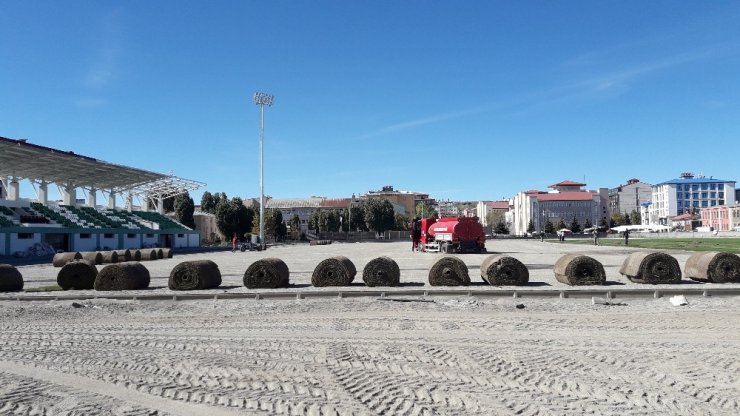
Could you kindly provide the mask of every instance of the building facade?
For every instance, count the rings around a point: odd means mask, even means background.
[[[507,219],[507,215],[506,215],[509,211],[509,201],[479,201],[476,206],[476,215],[479,219],[479,222],[485,227],[495,225],[488,223],[488,218],[490,213],[500,213],[505,222]],[[511,224],[506,224],[509,226]]]
[[[436,207],[436,201],[430,198],[429,194],[409,191],[401,191],[395,190],[391,184],[387,186],[383,186],[381,190],[373,191],[368,191],[364,196],[365,198],[374,197],[379,197],[387,200],[392,203],[397,214],[413,217],[416,213],[416,206],[423,203],[428,206]]]
[[[740,205],[734,203],[733,205],[712,207],[701,210],[701,221],[703,226],[712,227],[712,230],[721,231],[740,231]]]
[[[574,218],[583,229],[589,223],[596,226],[603,221],[608,221],[609,214],[608,209],[609,193],[607,188],[601,188],[597,190],[586,190],[582,189],[587,184],[570,181],[564,181],[550,186],[552,190],[548,192],[533,190],[519,193],[510,201],[512,222],[511,227],[512,234],[519,235],[527,235],[530,222],[534,227],[534,232],[543,232],[548,219],[555,226],[562,220],[568,227]]]
[[[609,217],[613,213],[630,214],[633,210],[639,212],[641,204],[651,200],[652,196],[652,185],[647,183],[642,182],[638,179],[634,178],[628,180],[626,183],[609,189]]]
[[[697,214],[703,209],[734,204],[735,181],[718,179],[703,176],[697,177],[690,173],[686,172],[681,174],[680,178],[667,181],[653,186],[652,191],[651,203],[648,207],[649,224],[656,225],[671,225],[670,218],[687,213]]]

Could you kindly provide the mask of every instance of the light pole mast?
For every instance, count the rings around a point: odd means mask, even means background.
[[[264,209],[265,205],[264,190],[264,168],[263,164],[264,132],[264,105],[271,106],[273,102],[273,96],[262,92],[256,92],[254,95],[254,103],[260,107],[260,157],[259,161],[260,167],[260,232],[259,236],[262,249],[264,250],[266,246],[265,243],[265,236]]]

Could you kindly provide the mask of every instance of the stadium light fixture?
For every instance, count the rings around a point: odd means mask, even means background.
[[[264,192],[264,180],[263,178],[264,174],[263,159],[264,125],[264,105],[271,106],[273,102],[274,96],[263,92],[256,92],[253,97],[254,103],[260,107],[260,232],[259,236],[262,249],[264,250],[266,246],[265,243],[265,231],[264,212],[265,203]]]

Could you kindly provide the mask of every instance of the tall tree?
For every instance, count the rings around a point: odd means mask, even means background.
[[[395,214],[394,217],[394,225],[393,230],[396,231],[406,231],[409,229],[409,225],[410,221],[408,217],[404,215],[399,214]]]
[[[365,212],[363,204],[353,204],[350,209],[351,215],[350,214],[351,228],[352,231],[368,231],[365,221]]]
[[[611,215],[611,223],[610,227],[614,227],[623,225],[624,223],[624,219],[622,215],[618,212],[616,212]]]
[[[547,234],[551,234],[555,232],[555,227],[554,225],[549,218],[548,218],[545,223],[545,230],[544,230]]]
[[[194,202],[187,192],[177,196],[175,199],[174,212],[175,210],[175,218],[181,223],[191,228],[195,228],[195,223],[193,218],[194,208]]]
[[[589,218],[586,218],[584,225],[584,229],[592,228],[594,226]]]
[[[557,230],[561,230],[562,229],[567,228],[567,227],[563,219],[561,218],[557,224]]]
[[[432,205],[425,203],[419,202],[421,203],[416,204],[415,209],[415,213],[417,217],[422,218],[434,218],[434,219],[438,218],[438,214]]]
[[[496,224],[495,227],[495,232],[498,234],[509,234],[509,230],[507,225],[506,224],[503,220],[499,220]]]
[[[365,216],[365,221],[368,228],[378,233],[382,233],[393,228],[394,222],[394,210],[392,205],[388,200],[377,198],[369,198],[364,202]]]
[[[326,212],[325,219],[326,230],[331,232],[335,232],[339,231],[340,224],[339,217],[338,213],[334,210],[330,210]]]
[[[290,223],[291,237],[294,241],[300,239],[301,231],[301,222],[300,217],[296,214],[291,218]]]
[[[581,227],[575,216],[573,216],[573,218],[570,224],[570,230],[574,233],[578,233],[581,231]]]
[[[210,192],[206,191],[202,194],[201,203],[201,211],[204,212],[214,214],[215,212],[217,202],[214,197]]]
[[[630,213],[632,225],[633,224],[637,225],[642,224],[640,211],[634,210]]]
[[[629,214],[625,212],[622,217],[624,225],[631,225],[631,219]]]

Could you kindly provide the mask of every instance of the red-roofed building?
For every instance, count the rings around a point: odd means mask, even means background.
[[[481,223],[484,227],[495,225],[488,223],[489,213],[491,218],[492,218],[500,214],[504,220],[509,210],[509,201],[479,201],[476,207],[476,215]]]
[[[529,232],[537,232],[544,231],[548,220],[555,226],[562,220],[569,227],[574,218],[582,229],[588,224],[597,225],[603,221],[608,221],[609,216],[608,207],[608,188],[601,188],[597,191],[581,189],[587,184],[573,181],[567,180],[549,186],[554,190],[548,192],[532,190],[519,193],[509,203],[511,223],[510,228],[512,234],[523,235]]]

